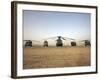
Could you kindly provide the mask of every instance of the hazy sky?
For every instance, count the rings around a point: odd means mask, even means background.
[[[62,36],[71,38],[84,40],[85,39],[90,39],[91,29],[91,24],[90,22],[91,18],[89,13],[80,13],[66,12],[62,12],[46,11],[40,11],[28,10],[24,10],[23,13],[23,32],[24,30],[23,34],[24,40],[39,40],[37,41],[47,38],[57,36]]]

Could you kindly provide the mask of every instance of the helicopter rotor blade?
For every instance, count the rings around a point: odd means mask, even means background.
[[[22,40],[25,41],[30,41],[28,40]]]
[[[43,39],[42,38],[43,42],[45,40],[49,40],[49,39],[53,40],[57,38],[57,36],[53,37],[51,37]]]
[[[84,42],[84,40],[80,41],[78,42]]]
[[[52,37],[46,39],[56,39],[58,37],[56,36],[57,37]]]
[[[66,40],[64,37],[60,37],[64,40]]]
[[[86,42],[86,41],[90,42],[90,40],[82,40],[78,42]]]
[[[22,40],[25,41],[30,41],[39,42],[41,41],[33,40]]]
[[[35,42],[39,42],[41,41],[34,40],[30,40]]]
[[[74,40],[76,39],[68,38],[69,37],[64,37],[64,39]]]
[[[78,42],[83,42],[87,40],[82,40]]]

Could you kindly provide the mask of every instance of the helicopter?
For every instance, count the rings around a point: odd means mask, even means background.
[[[62,39],[65,40],[62,36],[55,36],[57,37],[52,37],[44,39],[44,46],[47,47],[48,47],[48,41],[46,40],[52,39],[50,40],[55,40],[56,41],[56,45],[57,47],[62,46],[63,46],[63,42]],[[57,38],[57,39],[56,40],[56,38]]]
[[[25,47],[29,46],[32,47],[32,41],[30,40],[24,40],[25,42]]]
[[[71,42],[71,46],[76,46],[76,44],[75,39],[70,38],[66,37],[58,36],[58,39],[55,41],[57,41],[56,46],[63,46],[63,44],[61,38],[64,40],[70,40]]]
[[[89,40],[78,40],[71,38],[59,36],[54,36],[56,37],[45,38],[47,39],[42,39],[42,41],[32,40],[24,40],[25,43],[24,44],[25,47],[29,47],[38,46],[42,46],[43,44],[43,47],[47,47],[51,44],[47,42],[50,40],[48,39],[55,41],[56,41],[56,42],[55,46],[58,47],[60,47],[65,46],[64,43],[65,40],[67,42],[68,40],[69,44],[66,44],[67,47],[67,45],[70,46],[78,46],[78,44],[79,42],[80,44],[79,45],[82,44],[81,46],[84,46],[82,45],[87,46],[91,46],[91,44]],[[51,40],[51,42],[52,42],[52,41]],[[34,43],[34,44],[33,45],[33,43]],[[53,44],[54,44],[54,43],[53,42]]]
[[[46,47],[48,46],[48,41],[47,41],[49,39],[55,40],[56,39],[56,45],[57,47],[62,47],[63,46],[63,40],[74,40],[71,42],[71,46],[76,46],[76,42],[75,42],[75,39],[69,38],[68,37],[56,36],[56,37],[51,37],[44,40],[44,45]],[[56,39],[57,38],[57,39]]]
[[[39,41],[33,40],[24,40],[25,44],[25,47],[32,47],[32,43],[33,45],[32,41],[36,42],[40,42]]]
[[[74,41],[72,41],[71,44],[71,46],[76,46],[76,42]]]
[[[63,40],[70,40],[71,47],[72,46],[76,46],[76,42],[75,39],[70,38],[66,37],[58,36],[57,43],[57,44],[61,43],[59,42],[61,37]]]
[[[91,44],[89,40],[83,40],[78,42],[84,42],[84,46],[91,46]]]
[[[44,45],[44,47],[48,47],[48,41],[45,40],[44,43],[43,47]]]

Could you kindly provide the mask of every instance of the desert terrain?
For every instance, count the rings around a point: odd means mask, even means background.
[[[91,52],[90,47],[80,47],[76,46],[74,47],[27,47],[25,48],[24,46],[23,53],[23,69],[27,69],[40,68],[49,68],[64,67],[69,67],[84,66],[90,66],[91,64],[90,59],[91,61],[91,56],[90,58],[91,54],[90,54]]]

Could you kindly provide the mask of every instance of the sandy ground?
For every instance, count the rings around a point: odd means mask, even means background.
[[[24,55],[23,61],[24,65],[23,63],[23,68],[25,69],[40,68],[48,68],[63,67],[68,67],[83,66],[89,66],[90,64],[90,52],[91,54],[90,49],[90,47],[33,47],[31,48],[24,48],[24,53],[23,57]]]

